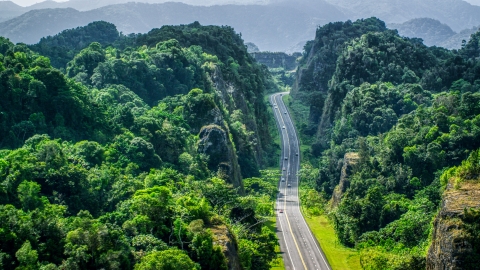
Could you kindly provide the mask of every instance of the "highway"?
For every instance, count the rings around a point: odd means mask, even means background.
[[[281,136],[282,154],[280,158],[280,166],[282,171],[282,175],[279,184],[279,192],[276,203],[277,225],[277,234],[286,269],[291,270],[313,269],[329,270],[331,269],[325,256],[319,244],[311,232],[300,210],[298,184],[299,186],[299,179],[297,175],[300,165],[300,155],[299,142],[296,131],[287,109],[282,99],[282,95],[288,95],[288,93],[284,92],[274,94],[270,96],[270,101]]]

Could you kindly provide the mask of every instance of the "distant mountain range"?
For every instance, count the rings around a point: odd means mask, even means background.
[[[310,39],[314,34],[317,26],[340,19],[346,19],[343,14],[334,7],[325,2],[318,3],[324,3],[309,7],[308,13],[295,9],[288,5],[245,5],[241,6],[235,5],[213,6],[209,7],[188,5],[180,3],[149,4],[141,3],[131,3],[112,5],[88,11],[78,11],[72,8],[32,10],[13,19],[0,23],[0,36],[8,37],[14,42],[23,42],[29,44],[37,43],[41,37],[55,34],[63,30],[85,25],[93,21],[106,21],[115,24],[120,32],[127,33],[147,32],[153,28],[158,28],[165,25],[187,24],[197,20],[203,25],[226,25],[233,26],[237,32],[241,32],[245,41],[252,41],[265,51],[283,51],[287,48],[297,45],[299,41]],[[315,13],[315,16],[308,15]]]
[[[397,29],[400,35],[408,37],[415,37],[422,38],[427,46],[432,46],[434,45],[451,49],[457,49],[461,48],[462,40],[468,41],[471,35],[479,30],[479,27],[475,27],[463,30],[458,33],[454,32],[449,26],[440,22],[440,21],[428,18],[420,18],[416,19],[413,19],[401,24],[389,24],[388,27],[392,29]]]
[[[0,1],[0,35],[10,38],[13,42],[36,43],[42,37],[53,35],[66,29],[82,26],[94,21],[106,21],[115,24],[119,30],[126,34],[146,32],[164,25],[188,24],[196,20],[205,25],[228,25],[234,27],[236,31],[242,33],[243,40],[254,43],[263,51],[281,51],[288,52],[301,51],[304,43],[313,37],[317,27],[329,22],[375,16],[385,21],[392,27],[399,28],[399,33],[406,36],[416,36],[424,39],[428,45],[437,45],[448,44],[453,48],[472,31],[473,27],[480,25],[480,6],[475,6],[461,0],[361,0],[277,0],[273,1],[259,0],[257,5],[194,6],[181,3],[159,3],[166,0],[144,0],[157,3],[133,3],[113,4],[128,0],[73,0],[62,3],[47,1],[28,7],[21,7],[9,1]],[[426,17],[435,19],[439,22],[420,20],[409,20]],[[205,5],[214,2],[206,0],[201,3]]]
[[[458,31],[480,25],[480,7],[461,0],[372,0],[326,0],[331,4],[337,7],[345,13],[350,19],[365,18],[374,16],[383,20],[387,23],[402,23],[415,18],[430,18],[435,19],[450,26],[454,31]]]

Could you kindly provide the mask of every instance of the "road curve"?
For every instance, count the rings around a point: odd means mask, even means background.
[[[298,187],[299,183],[297,173],[300,166],[300,153],[298,137],[288,111],[282,99],[283,95],[289,94],[285,92],[274,94],[270,96],[270,104],[272,107],[281,138],[282,152],[280,159],[282,174],[279,184],[279,192],[276,203],[277,223],[277,235],[279,239],[281,252],[282,252],[286,270],[300,270],[305,269],[312,270],[316,269],[321,270],[330,270],[331,268],[319,244],[311,232],[300,210]]]

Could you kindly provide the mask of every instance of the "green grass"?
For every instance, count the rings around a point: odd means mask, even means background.
[[[270,265],[271,265],[271,269],[276,270],[284,270],[285,268],[283,259],[282,255],[280,251],[280,246],[277,244],[275,248],[275,250],[277,254],[277,258],[272,261]],[[273,217],[268,221],[267,220],[266,226],[272,230],[272,231],[276,231],[276,219],[277,218]]]
[[[329,220],[324,215],[308,217],[305,214],[305,218],[314,235],[319,242],[333,270],[345,270],[350,269],[354,270],[358,269],[362,269],[360,263],[360,256],[356,250],[342,246],[338,241],[333,227]]]

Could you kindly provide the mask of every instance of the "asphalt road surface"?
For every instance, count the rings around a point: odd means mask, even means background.
[[[279,186],[279,194],[276,202],[277,224],[277,234],[286,269],[289,270],[315,269],[322,270],[329,270],[331,269],[325,256],[319,244],[311,232],[300,210],[298,187],[299,179],[297,175],[300,164],[300,154],[299,143],[295,128],[285,105],[281,97],[289,93],[277,93],[270,96],[270,101],[281,136],[282,154],[280,162],[282,173]]]

